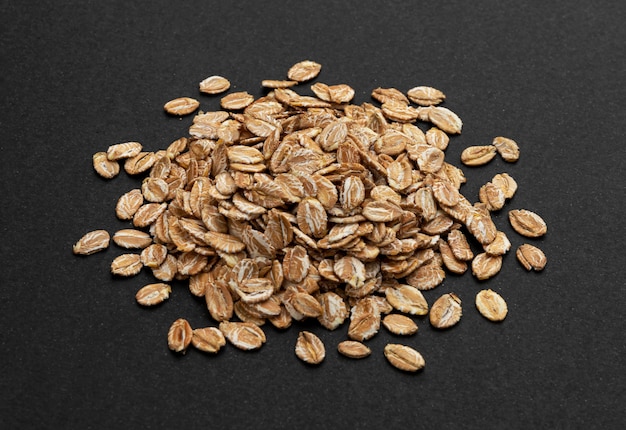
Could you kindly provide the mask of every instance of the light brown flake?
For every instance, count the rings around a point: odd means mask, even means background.
[[[338,352],[344,356],[350,358],[356,359],[360,359],[368,357],[371,353],[371,349],[364,344],[360,342],[356,341],[347,340],[339,343],[338,346]]]
[[[167,209],[167,203],[147,203],[138,208],[138,209],[133,216],[133,225],[140,228],[148,226],[155,222],[160,215]]]
[[[122,254],[114,259],[111,265],[111,273],[115,275],[127,277],[133,276],[138,274],[141,270],[143,266],[141,262],[139,254]]]
[[[479,280],[485,280],[490,278],[496,275],[501,270],[502,264],[502,255],[493,255],[485,253],[480,253],[474,257],[471,264],[472,268],[472,272],[475,277]]]
[[[111,161],[115,161],[123,159],[131,158],[137,156],[141,152],[142,148],[141,143],[137,142],[128,142],[111,145],[107,150],[107,158]]]
[[[453,293],[447,293],[438,298],[433,304],[429,314],[429,319],[432,326],[441,329],[443,329],[451,327],[458,323],[462,315],[461,300]]]
[[[102,178],[110,179],[118,175],[120,170],[119,162],[109,160],[106,152],[98,152],[93,155],[92,160],[94,169]]]
[[[110,239],[110,234],[105,230],[95,230],[87,233],[76,242],[73,246],[73,253],[79,255],[90,255],[104,250],[109,247]]]
[[[261,85],[265,88],[270,88],[274,89],[279,88],[288,88],[298,84],[298,82],[293,80],[262,80]]]
[[[304,60],[293,65],[288,71],[287,75],[289,79],[293,81],[302,82],[310,80],[318,76],[321,70],[321,65],[313,61],[309,60]]]
[[[162,283],[154,283],[146,285],[139,290],[136,294],[135,298],[138,303],[143,306],[153,306],[159,304],[168,299],[171,292],[171,288],[168,284]]]
[[[496,154],[496,148],[492,145],[484,145],[482,146],[471,146],[466,148],[461,154],[461,160],[465,165],[470,166],[480,166],[486,164],[494,158]]]
[[[173,322],[169,329],[167,338],[169,350],[184,354],[192,340],[192,328],[187,320],[180,318]]]
[[[492,183],[502,190],[506,199],[509,199],[513,197],[518,187],[516,182],[509,174],[505,173],[500,173],[502,174],[497,174],[492,178],[491,183]]]
[[[227,321],[233,316],[233,307],[234,305],[232,296],[226,284],[222,281],[216,281],[212,282],[207,282],[204,297],[210,314],[213,319],[219,322],[223,321]]]
[[[296,356],[303,361],[310,364],[319,364],[325,359],[325,348],[323,342],[314,334],[308,331],[301,331],[296,342],[295,351]]]
[[[254,100],[254,97],[248,93],[244,91],[229,94],[223,97],[220,102],[222,108],[230,110],[240,110],[245,108],[251,104]]]
[[[147,233],[139,230],[133,229],[123,229],[114,233],[113,238],[112,238],[115,244],[123,248],[130,249],[140,249],[144,248],[148,246],[152,243],[152,237]]]
[[[422,316],[428,314],[428,304],[420,291],[416,288],[409,285],[399,285],[398,287],[386,289],[385,293],[387,300],[392,307],[402,312],[408,313],[412,315],[418,315]]]
[[[414,349],[408,346],[399,344],[387,344],[384,349],[384,354],[391,365],[400,370],[411,372],[417,372],[425,367],[425,361],[420,353]]]
[[[117,202],[115,211],[118,218],[122,220],[131,220],[139,208],[143,205],[144,201],[143,196],[140,189],[133,189],[124,194],[119,198]]]
[[[229,342],[238,348],[244,350],[250,350],[259,349],[266,341],[266,337],[262,329],[252,323],[246,322],[232,322],[224,321],[219,323],[219,328]]]
[[[518,260],[526,270],[532,270],[539,271],[543,270],[547,263],[547,259],[543,251],[537,247],[529,244],[523,244],[518,247],[516,252],[516,256]]]
[[[443,102],[445,100],[445,96],[443,92],[432,87],[426,86],[418,86],[410,89],[407,93],[408,98],[413,102],[419,105],[423,106],[427,106],[436,105]]]
[[[141,152],[133,157],[126,159],[124,163],[124,169],[128,175],[138,175],[147,171],[150,170],[157,160],[155,153],[151,152]]]
[[[348,309],[342,297],[333,292],[327,292],[318,296],[318,300],[320,303],[322,309],[322,313],[318,318],[319,323],[329,330],[334,330],[344,323],[345,319],[348,317],[349,313]]]
[[[143,249],[140,255],[140,258],[143,265],[150,268],[156,268],[160,266],[165,260],[167,256],[167,247],[162,244],[153,243]]]
[[[221,76],[214,75],[206,78],[199,83],[199,91],[203,93],[212,95],[221,93],[226,91],[230,88],[231,84],[229,80]]]
[[[200,104],[198,100],[188,97],[181,97],[168,101],[164,106],[164,110],[169,114],[177,116],[184,116],[192,113],[197,110]]]
[[[201,351],[213,354],[217,353],[226,344],[226,340],[222,332],[217,327],[206,327],[192,330],[191,344],[197,349]]]
[[[489,244],[483,247],[486,253],[492,255],[504,255],[510,250],[511,244],[509,240],[504,232],[498,231],[494,240]]]
[[[427,108],[428,120],[443,131],[449,134],[460,134],[461,132],[463,123],[457,114],[446,108],[437,106],[432,106]]]
[[[520,155],[518,144],[512,139],[500,136],[495,138],[492,143],[493,145],[504,160],[508,162],[514,162],[518,160]]]
[[[504,320],[508,311],[507,305],[504,299],[497,293],[489,289],[485,290],[481,290],[476,296],[475,303],[477,308],[481,315],[490,320],[495,322]]]
[[[537,214],[528,210],[522,209],[520,210],[513,210],[509,211],[509,220],[514,230],[518,233],[526,237],[530,237],[534,238],[542,236],[547,233],[547,226],[544,220]]]
[[[418,331],[418,327],[412,319],[406,316],[399,314],[390,314],[383,317],[382,323],[390,332],[396,335],[413,335]]]
[[[361,341],[368,340],[378,333],[380,327],[381,317],[375,302],[367,298],[359,300],[356,305],[351,309],[350,322],[348,329],[348,337],[353,340]]]

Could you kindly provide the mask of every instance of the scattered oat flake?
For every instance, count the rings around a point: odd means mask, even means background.
[[[207,78],[200,82],[199,87],[200,92],[207,94],[218,94],[226,91],[230,88],[231,84],[227,79],[221,76],[214,75]]]
[[[109,247],[110,235],[106,230],[95,230],[87,233],[73,245],[73,253],[79,255],[90,255],[104,250]]]
[[[193,113],[199,107],[200,103],[195,99],[187,97],[182,97],[171,100],[164,105],[164,110],[169,114],[179,116],[184,116]]]
[[[508,312],[507,305],[503,298],[497,293],[489,289],[485,290],[481,290],[476,296],[476,301],[475,299],[476,307],[483,316],[491,321],[500,321],[504,320]]]
[[[289,79],[294,81],[301,82],[307,81],[312,79],[316,77],[320,72],[322,66],[314,61],[306,60],[295,64],[289,69],[287,75]]]

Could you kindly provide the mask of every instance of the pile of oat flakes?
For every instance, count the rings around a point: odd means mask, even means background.
[[[483,280],[496,276],[511,245],[505,234],[497,229],[489,213],[501,210],[518,188],[512,176],[502,172],[480,188],[479,201],[473,204],[458,191],[466,180],[462,170],[444,159],[450,136],[461,133],[462,121],[453,111],[440,106],[446,95],[434,88],[419,85],[405,94],[394,88],[376,88],[371,95],[376,103],[350,104],[355,91],[347,85],[328,85],[318,82],[309,87],[315,96],[300,95],[291,88],[318,77],[322,65],[305,60],[288,69],[287,80],[263,80],[267,95],[256,100],[246,92],[233,92],[221,98],[222,110],[196,113],[188,135],[175,141],[165,150],[147,153],[138,142],[119,143],[93,155],[94,170],[104,178],[114,178],[122,166],[128,174],[143,177],[140,187],[121,195],[116,207],[117,218],[131,222],[133,227],[113,233],[114,244],[130,250],[112,261],[111,272],[120,276],[134,276],[147,267],[159,282],[144,286],[136,294],[137,303],[152,307],[168,299],[172,280],[187,280],[191,294],[204,298],[214,326],[194,329],[182,317],[171,325],[167,339],[171,350],[184,353],[189,346],[216,354],[227,342],[245,351],[260,348],[266,340],[262,326],[267,323],[284,330],[295,320],[314,319],[331,331],[347,323],[347,339],[336,346],[339,353],[352,358],[365,358],[372,352],[365,342],[379,332],[381,324],[394,335],[413,336],[419,329],[411,316],[427,316],[431,325],[442,330],[456,324],[462,316],[461,300],[455,293],[445,293],[429,306],[421,292],[441,285],[447,273],[462,274],[470,268],[476,279]],[[499,154],[506,162],[516,162],[520,151],[515,141],[497,136],[490,145],[467,147],[460,158],[466,166],[483,166]],[[405,344],[388,344],[383,351],[390,364],[405,371],[417,371],[426,365],[420,353]],[[546,233],[546,224],[536,213],[523,209],[507,212],[514,231],[533,239]],[[478,292],[474,305],[488,320],[501,321],[508,314],[505,300],[491,289]],[[318,364],[325,358],[325,345],[314,333],[301,331],[294,352],[304,362]],[[73,247],[74,254],[89,255],[109,247],[110,233],[97,229],[84,235]],[[546,263],[544,252],[529,243],[518,247],[516,257],[527,270],[542,270]],[[187,116],[199,110],[200,102],[184,96],[166,103],[164,108],[170,115]],[[199,84],[200,93],[219,94],[230,90],[229,80],[213,75]],[[483,248],[476,256],[469,242]],[[428,126],[425,133],[416,123]]]

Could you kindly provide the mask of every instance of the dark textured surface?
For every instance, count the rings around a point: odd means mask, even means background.
[[[0,173],[1,177],[0,272],[0,427],[5,428],[423,428],[620,428],[625,422],[624,268],[625,114],[625,3],[616,1],[501,2],[497,1],[403,2],[264,2],[74,1],[12,2],[0,1]],[[336,344],[346,336],[347,326],[331,333],[314,324],[299,324],[284,332],[267,328],[268,343],[255,354],[227,348],[214,357],[192,350],[182,358],[170,353],[164,340],[171,321],[183,316],[195,327],[213,324],[201,302],[192,298],[183,284],[176,284],[170,301],[155,309],[142,309],[133,302],[136,289],[152,280],[146,272],[128,281],[111,278],[108,267],[119,247],[84,259],[72,256],[71,245],[87,231],[102,227],[112,232],[127,225],[115,219],[113,208],[118,196],[140,183],[124,174],[108,182],[93,173],[90,156],[114,143],[137,139],[149,150],[159,150],[186,133],[191,118],[169,119],[160,109],[165,101],[185,95],[199,98],[205,110],[218,108],[218,98],[198,95],[197,82],[214,73],[229,77],[235,89],[261,95],[261,79],[283,79],[292,63],[309,58],[324,64],[319,82],[349,84],[356,90],[356,102],[370,101],[369,92],[379,86],[407,90],[417,85],[431,85],[447,93],[446,105],[464,120],[463,135],[453,138],[446,156],[455,165],[464,146],[488,143],[499,134],[519,142],[523,155],[513,166],[497,159],[483,168],[464,168],[468,181],[462,192],[475,202],[480,185],[505,170],[519,182],[519,191],[506,208],[526,208],[540,213],[550,226],[548,236],[535,242],[546,252],[550,263],[542,274],[526,273],[509,253],[501,274],[480,284],[469,275],[448,278],[443,285],[425,295],[431,304],[443,292],[455,291],[463,301],[465,313],[459,325],[446,332],[433,331],[424,319],[417,319],[420,332],[403,340],[383,331],[369,343],[374,355],[363,361],[349,361],[336,353]],[[409,376],[390,367],[381,355],[385,342],[405,342],[422,352],[428,365],[423,373]],[[314,330],[327,343],[327,360],[317,368],[302,365],[292,353],[299,327]],[[488,323],[473,307],[474,294],[482,288],[498,290],[509,303],[509,317],[501,324]],[[525,241],[510,230],[504,210],[493,218],[516,247]]]

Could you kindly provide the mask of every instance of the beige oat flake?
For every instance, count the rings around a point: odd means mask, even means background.
[[[199,83],[199,91],[203,93],[212,95],[221,93],[227,91],[231,85],[229,80],[221,76],[215,75],[207,78],[203,80]]]
[[[390,364],[400,370],[411,372],[415,372],[424,368],[425,366],[425,361],[419,352],[409,346],[397,344],[387,344],[384,349],[384,354]]]
[[[171,288],[168,284],[162,283],[156,283],[152,284],[149,284],[141,288],[136,294],[135,298],[138,303],[143,306],[153,306],[159,304],[168,299],[171,292]]]
[[[192,328],[187,320],[180,318],[173,322],[169,329],[167,338],[169,347],[172,351],[184,354],[192,340]]]
[[[481,315],[490,320],[495,322],[504,320],[508,312],[507,305],[503,298],[497,293],[489,289],[485,290],[482,290],[476,295],[475,304]]]
[[[289,79],[294,81],[301,82],[307,81],[312,79],[316,77],[320,72],[322,67],[320,64],[310,60],[306,60],[297,63],[292,66],[288,71],[287,75]]]
[[[547,263],[547,259],[543,251],[539,248],[535,246],[528,244],[521,244],[516,251],[516,256],[518,260],[526,270],[532,270],[539,271],[543,270]]]
[[[87,233],[73,245],[73,253],[79,255],[90,255],[104,250],[108,248],[110,240],[110,234],[105,230],[95,230]]]
[[[429,319],[432,326],[441,329],[443,329],[451,327],[458,323],[462,315],[461,300],[453,293],[448,293],[441,296],[433,303],[429,315]]]
[[[343,355],[349,358],[357,359],[361,359],[367,357],[371,354],[371,349],[364,344],[360,342],[356,341],[351,341],[343,341],[338,344],[338,352]]]
[[[168,101],[164,106],[164,110],[169,114],[179,116],[184,116],[193,113],[199,107],[200,103],[195,99],[188,97],[181,97]]]
[[[534,238],[542,236],[547,233],[547,226],[544,220],[537,214],[531,211],[524,209],[514,210],[509,211],[509,220],[514,230],[518,233],[524,236]]]
[[[314,334],[308,331],[303,331],[299,333],[295,348],[295,353],[298,358],[307,363],[312,364],[319,364],[325,359],[325,348],[323,342]]]

